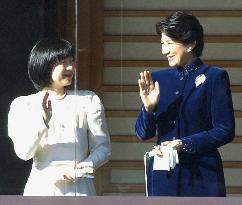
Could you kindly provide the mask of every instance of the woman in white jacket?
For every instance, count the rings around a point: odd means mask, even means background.
[[[24,195],[41,196],[61,196],[65,195],[76,196],[84,196],[96,194],[92,179],[92,172],[106,162],[109,158],[111,154],[110,137],[107,130],[104,109],[98,96],[94,93],[90,91],[71,91],[66,88],[72,84],[75,69],[74,58],[74,50],[72,46],[68,41],[61,39],[43,39],[34,46],[30,54],[28,66],[29,77],[39,92],[31,95],[17,97],[11,104],[8,119],[8,128],[9,136],[13,141],[15,151],[18,157],[24,160],[34,159],[31,172],[24,190]]]

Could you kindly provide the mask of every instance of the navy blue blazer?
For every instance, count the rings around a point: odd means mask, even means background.
[[[217,149],[227,143],[233,140],[235,132],[235,124],[233,107],[231,95],[229,78],[227,72],[219,68],[208,66],[204,64],[198,59],[197,67],[193,70],[187,71],[169,68],[152,73],[153,82],[158,81],[160,88],[160,100],[154,113],[150,114],[142,107],[135,126],[136,134],[142,141],[157,136],[157,144],[175,139],[181,139],[183,144],[182,150],[179,154],[179,164],[171,171],[161,171],[153,170],[153,158],[150,158],[147,174],[148,180],[148,192],[149,196],[226,196],[225,183],[222,162],[220,155]]]

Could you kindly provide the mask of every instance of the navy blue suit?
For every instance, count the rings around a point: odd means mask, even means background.
[[[233,107],[231,95],[229,78],[227,72],[219,68],[204,65],[199,58],[193,66],[188,70],[172,68],[162,70],[152,73],[153,82],[158,81],[160,88],[160,100],[154,113],[149,115],[142,106],[135,128],[137,136],[141,139],[144,140],[157,136],[157,145],[164,141],[170,141],[174,139],[181,139],[183,144],[182,150],[179,154],[179,164],[171,171],[161,171],[153,170],[153,158],[150,158],[147,175],[148,175],[148,196],[226,196],[223,168],[221,158],[217,149],[227,143],[233,140],[235,132],[235,128]],[[196,86],[195,80],[198,81]]]

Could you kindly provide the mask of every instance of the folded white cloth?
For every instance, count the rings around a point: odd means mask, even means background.
[[[74,178],[79,178],[83,177],[88,178],[94,178],[94,176],[92,174],[94,173],[93,162],[89,161],[90,162],[81,162],[76,164],[76,165],[72,162],[53,162],[51,163],[52,167],[57,167],[56,172],[55,177],[56,175],[57,180],[63,179],[63,175],[66,173],[67,173]]]
[[[175,167],[179,162],[178,154],[176,148],[171,144],[170,144],[166,146],[161,145],[160,147],[160,151],[161,151],[163,155],[161,156],[154,154],[154,159],[153,170],[165,170],[169,171]]]
[[[78,167],[78,168],[75,169],[75,176],[78,177],[94,178],[94,176],[90,174],[93,174],[94,170],[93,169],[93,162],[81,162]]]

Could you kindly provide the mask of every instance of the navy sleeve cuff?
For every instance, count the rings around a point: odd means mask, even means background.
[[[154,118],[156,116],[156,112],[150,113],[146,111],[144,106],[143,105],[141,109],[143,114],[146,118]]]
[[[184,153],[188,153],[191,154],[195,153],[195,149],[194,144],[191,138],[186,137],[181,139],[182,141],[182,150]]]

